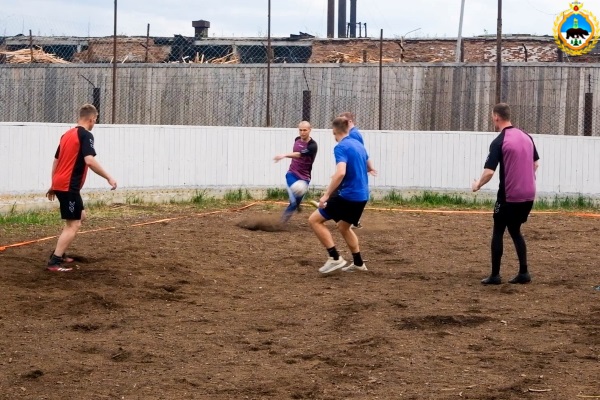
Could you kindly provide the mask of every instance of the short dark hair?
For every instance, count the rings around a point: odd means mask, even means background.
[[[511,119],[511,111],[510,106],[506,103],[500,103],[496,105],[495,105],[493,109],[493,113],[495,114],[501,119],[505,121],[510,121]]]
[[[349,120],[345,117],[338,117],[333,120],[332,124],[333,128],[339,131],[342,131],[346,133],[349,131]]]
[[[344,112],[340,114],[339,117],[344,117],[353,123],[354,123],[355,119],[355,115],[350,112]]]
[[[79,113],[79,118],[81,119],[85,119],[95,117],[99,114],[95,106],[91,104],[85,104],[80,108]]]

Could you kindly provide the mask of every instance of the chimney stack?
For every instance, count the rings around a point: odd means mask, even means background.
[[[208,21],[202,20],[198,20],[196,21],[192,21],[192,25],[195,29],[195,38],[198,39],[203,38],[207,38],[208,36],[208,30],[210,27],[210,22]]]
[[[346,36],[346,22],[347,24],[346,15],[347,5],[346,0],[338,0],[338,7],[339,5],[338,12],[338,38],[345,38]]]
[[[352,38],[356,38],[357,16],[357,0],[350,0],[350,35],[348,35]]]
[[[327,37],[330,38],[334,38],[335,36],[335,0],[328,0],[327,17]]]

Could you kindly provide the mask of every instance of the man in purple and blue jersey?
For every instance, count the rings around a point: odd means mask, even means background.
[[[500,166],[500,184],[494,211],[494,226],[491,247],[492,269],[491,276],[481,281],[484,285],[501,283],[500,270],[501,260],[503,253],[503,236],[507,227],[514,244],[519,261],[519,273],[508,282],[516,284],[524,284],[532,281],[528,269],[526,244],[521,231],[521,225],[526,222],[531,211],[536,193],[536,172],[539,166],[539,157],[532,137],[519,129],[512,126],[510,108],[508,104],[500,103],[495,106],[492,113],[493,122],[496,128],[502,132],[491,142],[489,154],[485,164],[483,173],[479,180],[475,180],[472,184],[472,190],[476,192],[491,179],[498,165]]]
[[[299,132],[299,136],[295,139],[292,152],[278,155],[273,158],[276,163],[285,158],[292,158],[286,178],[287,189],[290,203],[282,215],[282,222],[288,222],[294,211],[299,211],[304,196],[295,196],[290,187],[298,180],[303,180],[310,185],[312,167],[316,157],[318,149],[317,143],[310,137],[312,127],[308,121],[303,121],[298,126]]]

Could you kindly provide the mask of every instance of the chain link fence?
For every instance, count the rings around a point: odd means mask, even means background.
[[[240,39],[219,39],[196,36],[151,37],[148,30],[145,37],[117,37],[116,53],[113,37],[36,36],[32,34],[0,38],[0,122],[72,122],[81,103],[93,103],[100,110],[100,123],[175,125],[263,126],[292,127],[305,118],[318,128],[328,128],[333,117],[344,111],[353,112],[361,129],[491,131],[490,111],[495,99],[495,69],[493,63],[442,63],[453,59],[451,44],[445,43],[436,52],[409,48],[403,40],[315,41],[305,33],[271,41],[271,62],[268,66],[268,38]],[[598,135],[596,126],[600,112],[600,102],[596,94],[600,89],[600,69],[592,65],[545,64],[541,63],[510,63],[503,68],[503,99],[513,106],[515,124],[532,133],[575,135]]]

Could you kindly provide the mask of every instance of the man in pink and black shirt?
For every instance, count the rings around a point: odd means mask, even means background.
[[[492,115],[495,127],[502,132],[491,142],[489,154],[484,167],[484,171],[480,179],[473,182],[472,189],[475,193],[492,178],[496,169],[500,165],[500,184],[496,203],[494,209],[494,226],[491,246],[492,270],[491,275],[482,281],[482,284],[501,284],[500,270],[501,260],[503,253],[503,235],[507,228],[514,243],[519,261],[519,272],[509,283],[522,284],[532,282],[528,271],[526,243],[521,232],[521,225],[526,222],[533,205],[536,193],[536,172],[539,166],[539,156],[532,138],[526,133],[512,126],[509,105],[501,103],[494,107]]]

